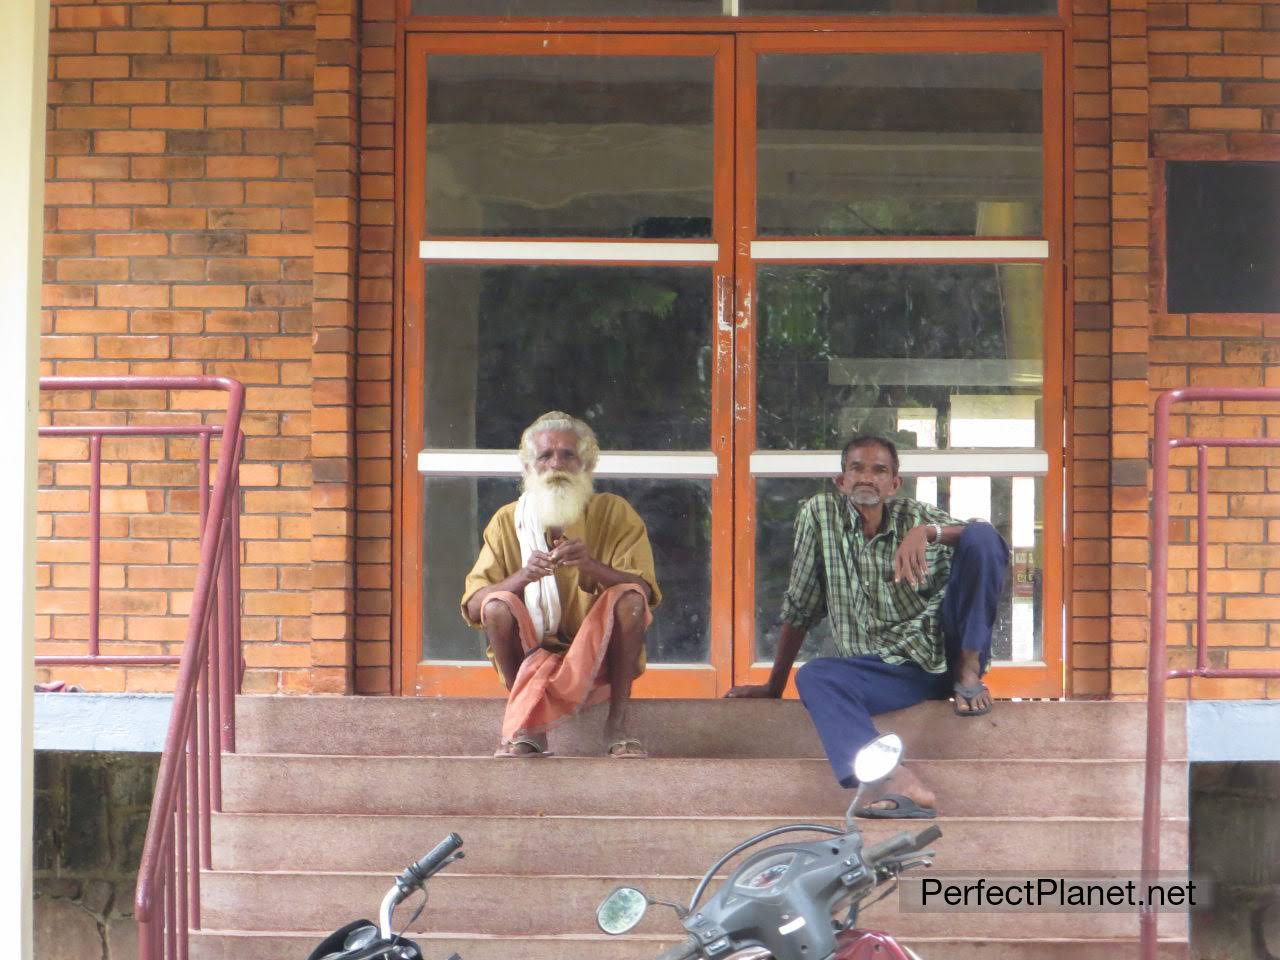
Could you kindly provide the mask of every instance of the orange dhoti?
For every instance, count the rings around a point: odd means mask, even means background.
[[[485,597],[485,606],[496,600],[508,607],[518,626],[522,648],[526,655],[511,686],[502,728],[503,739],[541,733],[568,719],[584,708],[609,699],[611,690],[603,666],[616,620],[615,612],[618,600],[632,592],[644,597],[643,589],[633,582],[613,586],[603,591],[595,601],[567,650],[558,653],[546,649],[536,631],[523,600],[510,592],[494,592]],[[645,627],[652,623],[652,613],[645,605]],[[638,659],[637,674],[643,661]]]

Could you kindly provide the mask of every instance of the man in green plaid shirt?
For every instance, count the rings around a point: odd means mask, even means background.
[[[768,684],[733,688],[729,697],[780,697],[808,630],[829,616],[839,656],[814,659],[799,669],[795,685],[818,731],[837,779],[846,787],[855,786],[851,761],[859,748],[879,735],[871,717],[930,699],[955,698],[955,713],[966,718],[990,712],[992,695],[981,679],[989,661],[993,626],[1009,566],[1009,548],[990,523],[957,521],[930,504],[896,496],[902,482],[896,446],[886,438],[860,434],[846,445],[834,491],[820,493],[804,504],[797,518],[792,569],[782,608],[779,647]],[[892,777],[893,791],[859,809],[860,816],[890,819],[935,817],[936,796],[904,766]]]

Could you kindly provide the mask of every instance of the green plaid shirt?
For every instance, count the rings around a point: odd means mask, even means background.
[[[807,631],[829,615],[838,653],[843,656],[873,655],[893,665],[913,661],[930,673],[944,673],[947,667],[941,635],[940,608],[950,569],[952,548],[940,544],[927,546],[928,577],[918,588],[905,581],[895,584],[893,558],[906,532],[923,523],[937,523],[945,526],[960,523],[939,509],[928,504],[905,498],[887,502],[880,532],[867,540],[860,519],[848,497],[832,492],[822,492],[804,503],[796,520],[793,559],[788,587],[782,605],[782,620]]]

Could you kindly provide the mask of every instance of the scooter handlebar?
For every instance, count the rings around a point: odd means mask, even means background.
[[[864,860],[873,867],[884,859],[902,853],[913,852],[924,848],[941,837],[941,829],[934,825],[914,836],[907,832],[903,832],[865,849],[863,853]]]
[[[419,860],[407,869],[401,879],[415,883],[421,883],[437,872],[447,859],[455,853],[463,844],[462,838],[456,833],[450,833],[446,838]]]
[[[670,948],[659,956],[655,960],[688,960],[696,955],[699,949],[699,941],[691,935],[682,942]]]

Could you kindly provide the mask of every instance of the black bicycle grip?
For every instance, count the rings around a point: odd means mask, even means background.
[[[673,946],[659,956],[655,960],[686,960],[696,955],[699,949],[699,942],[694,936],[690,935],[682,942]]]
[[[913,841],[913,846],[915,850],[919,850],[933,843],[942,837],[942,833],[940,829],[937,825],[932,825],[917,835]]]
[[[862,858],[869,864],[874,865],[885,858],[899,852],[912,849],[914,840],[909,833],[901,832],[879,843],[864,849]]]
[[[434,848],[409,868],[405,873],[411,873],[417,881],[421,882],[429,877],[439,869],[443,863],[463,845],[463,839],[456,833],[451,833]]]

